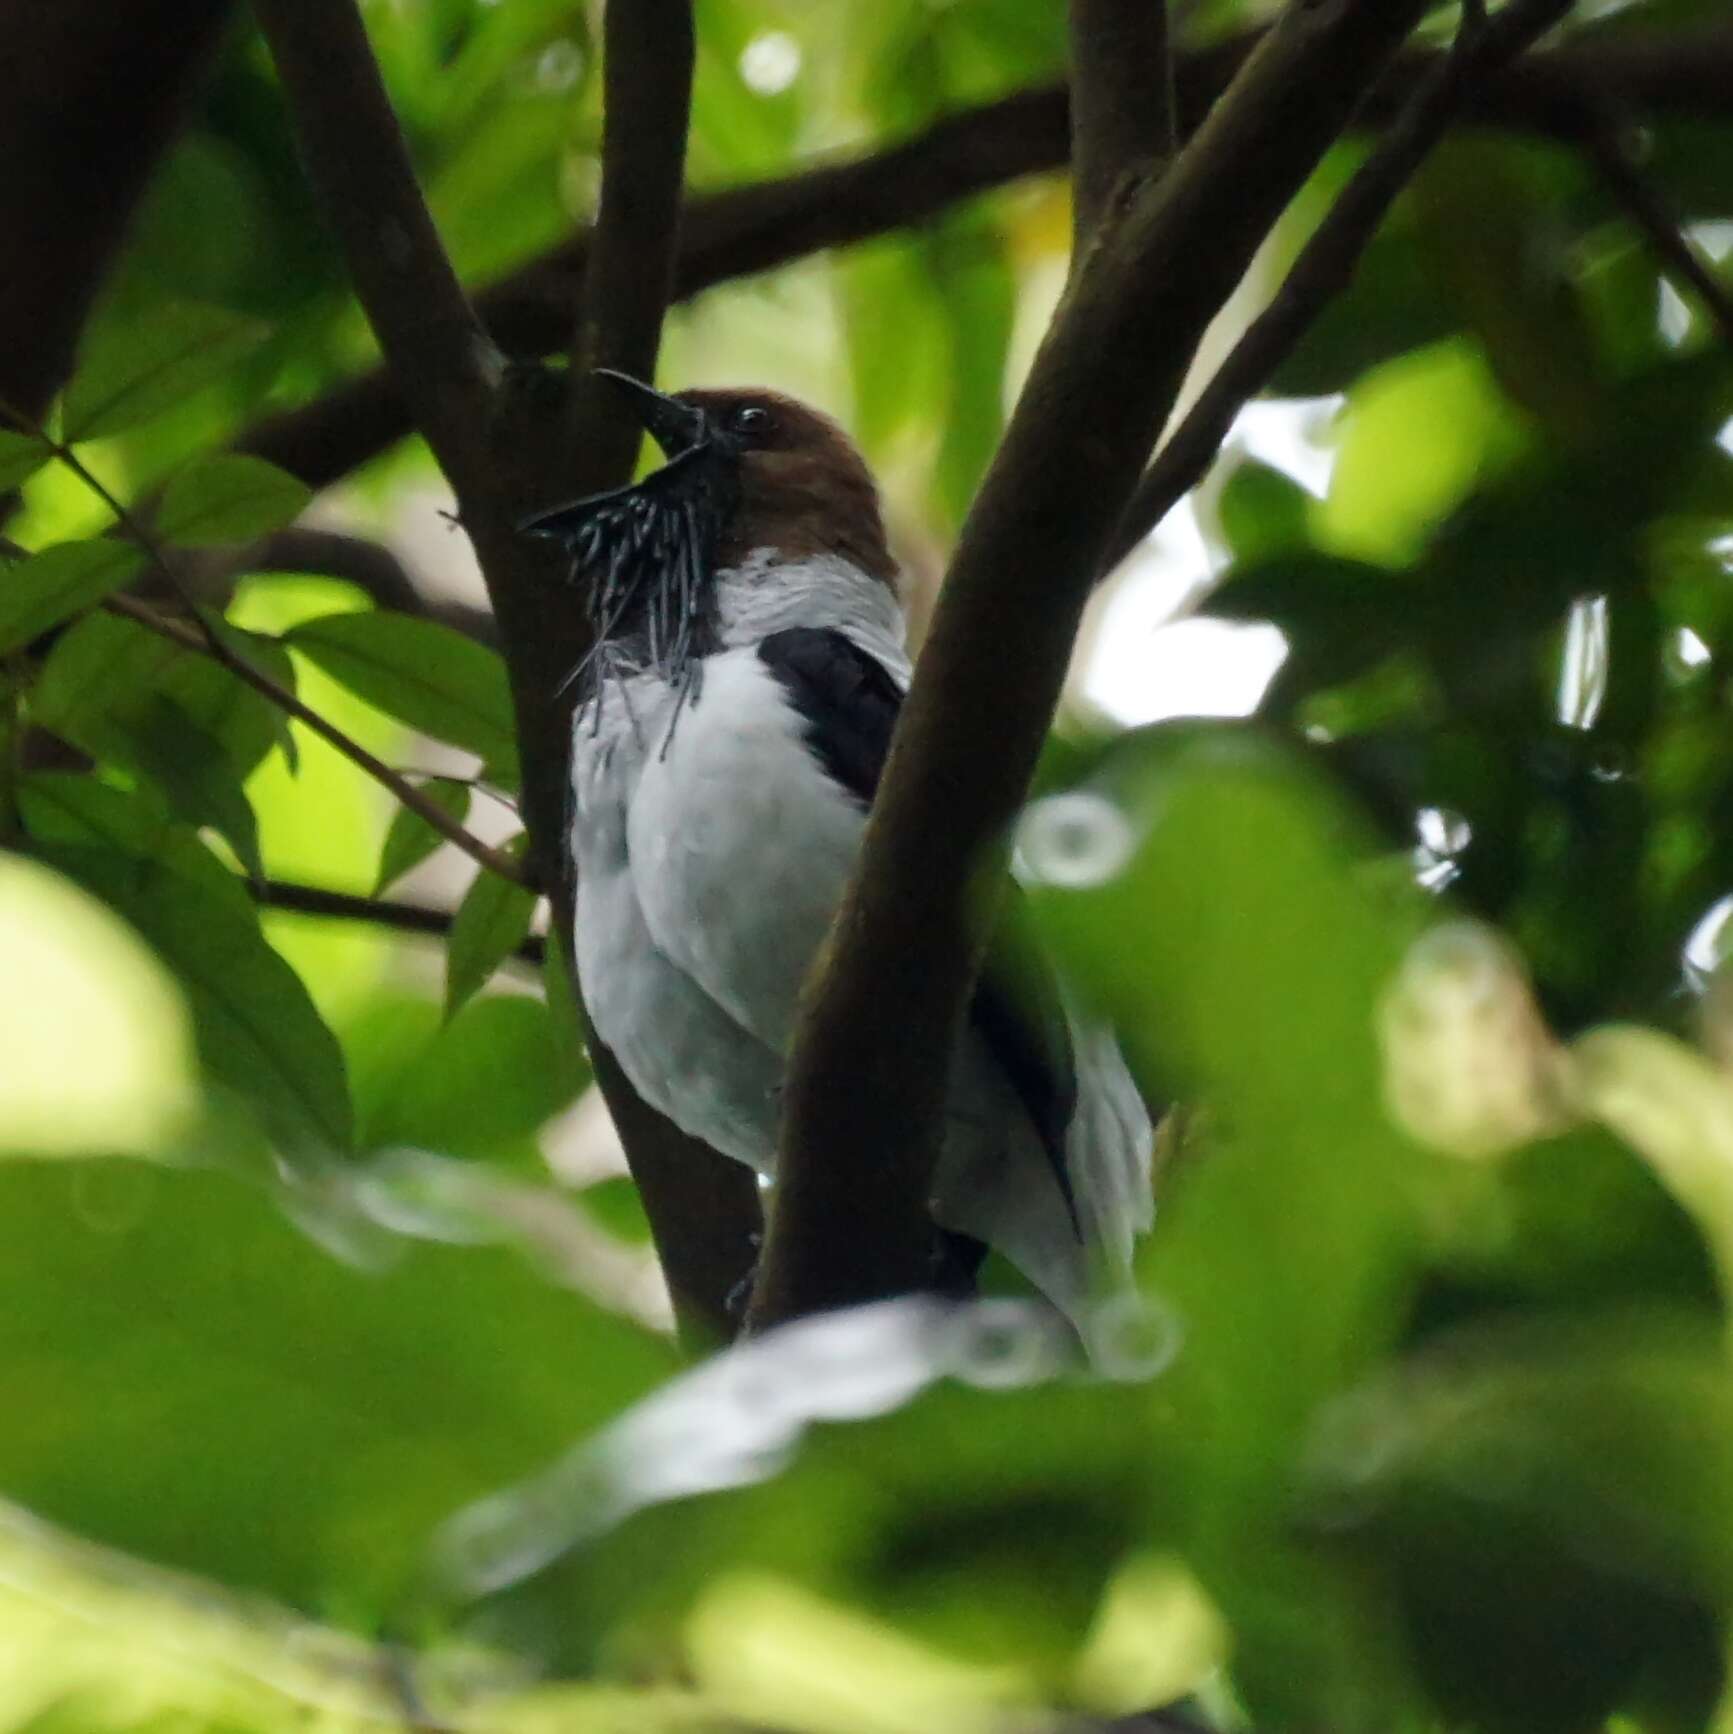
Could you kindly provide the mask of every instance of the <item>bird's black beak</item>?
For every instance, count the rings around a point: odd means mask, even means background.
[[[658,391],[625,373],[606,368],[597,368],[596,376],[607,380],[626,395],[640,423],[670,460],[678,458],[705,441],[708,432],[703,411]]]
[[[625,373],[600,367],[593,371],[626,395],[636,418],[667,456],[670,467],[709,443],[710,429],[702,410],[658,391]],[[520,533],[566,543],[601,509],[637,491],[644,483],[630,484],[533,514],[518,522]]]

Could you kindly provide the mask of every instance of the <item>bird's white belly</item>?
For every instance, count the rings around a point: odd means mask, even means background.
[[[865,810],[827,775],[804,741],[802,720],[755,651],[741,648],[707,659],[699,702],[681,721],[667,755],[649,755],[630,803],[627,837],[633,878],[651,937],[732,1019],[778,1055],[789,1048],[799,991],[844,890],[864,830]]]
[[[698,700],[681,717],[664,754],[667,707],[659,695],[634,692],[637,727],[614,717],[594,736],[580,722],[574,743],[574,850],[577,865],[576,956],[590,1017],[638,1092],[684,1129],[765,1173],[773,1161],[782,1066],[800,987],[842,890],[865,816],[824,777],[800,737],[800,721],[754,651],[742,649],[708,659]]]

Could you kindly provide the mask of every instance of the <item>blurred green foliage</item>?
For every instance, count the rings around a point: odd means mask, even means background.
[[[1328,480],[1238,436],[1189,505],[1214,568],[1205,614],[1280,627],[1287,653],[1254,719],[1172,719],[1114,734],[1066,718],[1019,843],[1036,919],[1170,1120],[1157,1229],[1139,1256],[1149,1302],[1103,1376],[1084,1378],[1015,1306],[961,1324],[894,1307],[681,1373],[649,1303],[643,1212],[614,1169],[566,1167],[591,1077],[556,964],[528,966],[534,899],[469,865],[317,738],[216,662],[97,606],[140,573],[101,501],[35,438],[0,432],[0,488],[23,487],[0,580],[0,837],[29,870],[0,874],[0,1728],[257,1730],[393,1718],[481,1727],[986,1729],[1130,1712],[1183,1696],[1219,1726],[1580,1731],[1724,1727],[1733,1495],[1726,1315],[1733,1245],[1733,1048],[1720,963],[1733,863],[1726,671],[1733,653],[1733,360],[1575,149],[1481,129],[1441,148],[1276,381],[1277,399],[1325,400]],[[51,430],[183,556],[267,536],[308,504],[294,478],[223,448],[249,417],[310,398],[372,358],[257,40],[228,37],[99,307]],[[868,448],[912,567],[931,567],[961,521],[1064,272],[1064,187],[1041,178],[841,254],[713,291],[672,318],[670,378],[762,378],[835,408]],[[718,1],[702,15],[689,170],[700,187],[751,181],[1062,74],[1064,9],[1014,0]],[[594,198],[600,119],[595,7],[572,0],[373,0],[363,10],[414,157],[461,273],[481,284],[556,244]],[[248,562],[214,622],[230,649],[414,779],[442,809],[515,850],[516,740],[499,657],[451,628]],[[1647,126],[1643,169],[1714,258],[1733,218],[1733,123],[1706,114]],[[444,902],[450,942],[260,905],[267,880]],[[395,537],[435,478],[412,443],[319,502],[337,520]],[[1716,19],[1717,0],[1583,7],[1573,33],[1599,49]],[[1270,249],[1279,269],[1365,147],[1340,145]],[[1185,43],[1216,43],[1270,15],[1252,0],[1183,8]]]

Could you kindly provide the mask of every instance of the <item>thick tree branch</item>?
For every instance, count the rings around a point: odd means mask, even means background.
[[[1063,95],[1040,90],[939,122],[918,138],[867,157],[689,200],[681,220],[672,299],[685,299],[725,281],[767,269],[825,247],[842,245],[921,220],[963,198],[1021,174],[1063,163],[1067,146]],[[386,372],[377,369],[306,405],[266,418],[240,436],[237,448],[265,458],[317,488],[325,487],[412,431],[407,408]],[[481,292],[476,306],[501,345],[514,355],[537,356],[557,349],[567,338],[572,301],[586,275],[591,237],[587,230]]]
[[[610,0],[605,14],[603,183],[595,230],[584,270],[573,347],[563,468],[543,482],[542,502],[617,485],[630,474],[642,434],[589,371],[596,365],[613,366],[642,378],[653,377],[676,256],[695,44],[689,0]],[[640,1099],[604,1044],[591,1038],[591,1058],[653,1229],[683,1342],[696,1352],[726,1340],[733,1330],[725,1302],[750,1265],[751,1237],[760,1222],[753,1175],[682,1132]],[[554,697],[562,682],[545,686],[545,727],[558,729],[558,805],[545,822],[562,825],[568,705]],[[562,873],[553,882],[554,927],[561,936],[572,932],[572,887]],[[570,976],[570,956],[562,943],[560,954]]]
[[[676,301],[732,279],[915,224],[960,201],[1022,176],[1064,167],[1069,149],[1066,92],[1047,85],[943,119],[912,138],[853,160],[819,165],[800,174],[690,199],[683,218],[673,291]],[[1571,44],[1530,55],[1475,88],[1461,112],[1461,119],[1576,141],[1583,135],[1586,95],[1647,119],[1733,117],[1733,29],[1717,27]],[[239,436],[238,447],[275,462],[317,489],[329,485],[411,433],[410,411],[384,370],[361,376],[306,405],[269,417]],[[580,234],[480,293],[476,308],[501,346],[517,356],[545,355],[568,340],[573,296],[588,258],[588,236]],[[1257,40],[1241,37],[1175,58],[1176,101],[1180,135],[1189,137]],[[1379,125],[1397,113],[1441,58],[1437,51],[1415,49],[1401,55],[1361,110],[1360,120]]]
[[[415,419],[460,492],[486,472],[488,427],[501,363],[447,258],[423,198],[354,0],[255,0],[254,9],[289,98],[302,152],[328,218],[339,234],[355,287],[398,384],[414,411]]]
[[[1677,287],[1695,295],[1717,324],[1725,342],[1733,343],[1733,292],[1686,235],[1662,190],[1642,171],[1625,130],[1609,112],[1596,116],[1584,134],[1584,149],[1609,193],[1649,244],[1663,272]]]
[[[498,357],[463,297],[419,195],[353,0],[257,0],[317,189],[344,240],[356,286],[393,373],[455,490],[489,590],[510,678],[524,776],[521,807],[559,934],[571,930],[570,888],[562,871],[570,701],[561,697],[565,676],[584,648],[583,613],[560,559],[516,530],[530,507],[612,485],[627,478],[638,441],[599,420],[575,443],[570,391],[535,367],[507,370],[493,391]],[[662,0],[610,5],[605,46],[612,100],[648,103],[641,125],[630,116],[611,116],[597,255],[608,262],[586,289],[585,320],[602,350],[649,372],[653,365],[678,202],[690,77],[689,21],[682,52],[678,12]],[[677,1267],[689,1237],[713,1240],[736,1225],[743,1244],[750,1219],[745,1210],[694,1223],[693,1218],[725,1185],[750,1195],[751,1177],[740,1169],[710,1184],[722,1160],[698,1147],[698,1175],[678,1134],[624,1092],[609,1103],[638,1132],[627,1148],[675,1292],[708,1279]],[[647,30],[649,13],[676,32],[674,52],[658,54]],[[658,181],[640,202],[628,182],[642,170]],[[349,170],[357,158],[370,165],[358,179]],[[572,381],[581,404],[590,382]],[[569,296],[559,323],[570,329]],[[677,1144],[682,1161],[664,1159]]]
[[[1170,171],[1142,195],[1075,274],[963,531],[895,737],[856,873],[805,1001],[790,1068],[776,1194],[749,1323],[758,1329],[797,1315],[921,1285],[932,1233],[927,1212],[951,1055],[979,957],[972,889],[1022,801],[1062,683],[1076,629],[1108,539],[1208,323],[1241,278],[1256,249],[1416,22],[1424,0],[1316,0],[1287,8]]]
[[[1140,182],[1158,176],[1175,148],[1177,133],[1165,0],[1070,0],[1071,82],[1071,167],[1073,186],[1073,258],[1080,256],[1090,237],[1099,233],[1116,202],[1128,202]]]
[[[1205,474],[1244,405],[1263,388],[1331,298],[1347,288],[1363,252],[1395,200],[1468,99],[1480,78],[1513,58],[1568,11],[1574,0],[1512,0],[1490,21],[1467,12],[1453,49],[1436,63],[1302,249],[1275,297],[1251,324],[1140,479],[1111,542],[1104,571],[1118,564]]]
[[[671,294],[679,228],[695,47],[691,0],[608,0],[605,17],[604,118],[601,197],[571,347],[571,444],[587,468],[610,474],[629,472],[642,436],[591,377],[594,368],[606,366],[646,380],[653,375],[664,313]]]
[[[231,0],[56,0],[51,6],[8,0],[0,5],[0,69],[7,97],[0,113],[0,230],[13,266],[0,273],[0,395],[39,417],[67,377],[76,343],[151,173],[181,121],[196,80],[232,11]]]

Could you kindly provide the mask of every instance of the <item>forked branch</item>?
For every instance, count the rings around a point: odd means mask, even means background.
[[[1414,26],[1424,0],[1320,0],[1287,8],[1168,173],[1143,192],[1077,269],[961,536],[904,709],[856,872],[803,1010],[790,1069],[775,1202],[749,1321],[753,1327],[922,1285],[931,1241],[926,1209],[942,1126],[948,1063],[979,960],[970,892],[1023,798],[1064,677],[1078,623],[1109,537],[1209,321],[1237,284],[1259,244]]]

